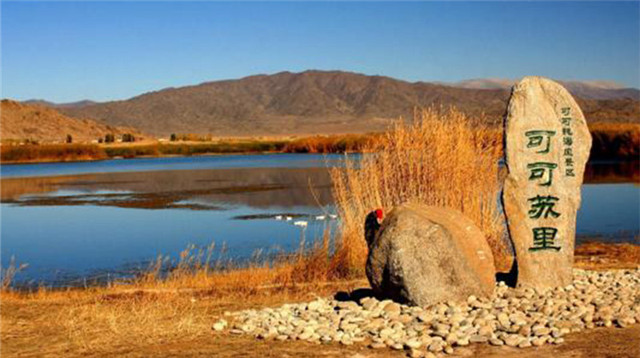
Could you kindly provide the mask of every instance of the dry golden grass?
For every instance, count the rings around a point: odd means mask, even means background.
[[[470,217],[485,233],[497,260],[505,258],[509,251],[504,238],[503,219],[498,208],[498,194],[501,184],[501,172],[497,163],[501,155],[501,132],[481,124],[486,121],[472,119],[454,109],[439,111],[432,109],[421,109],[416,112],[413,122],[409,124],[399,120],[395,126],[377,141],[365,149],[366,154],[359,159],[347,158],[345,168],[333,168],[331,174],[334,185],[334,195],[342,224],[341,238],[335,259],[340,262],[337,266],[359,276],[363,268],[367,250],[363,235],[363,218],[371,211],[377,208],[390,209],[399,204],[411,201],[429,205],[455,208]]]
[[[593,140],[593,147],[591,153],[591,159],[617,159],[634,160],[636,161],[640,159],[640,124],[636,123],[601,123],[588,124]]]
[[[4,144],[0,146],[0,161],[5,162],[25,162],[68,161],[90,160],[105,159],[107,156],[102,148],[97,145],[89,144],[52,144],[46,145],[30,144],[22,145]]]
[[[328,295],[339,290],[361,287],[365,282],[328,284],[324,285],[317,284],[286,288],[278,287],[261,287],[253,278],[262,278],[254,271],[239,271],[230,276],[224,276],[232,284],[224,289],[180,290],[136,289],[120,286],[64,291],[41,291],[29,294],[4,291],[0,294],[2,309],[1,356],[75,356],[84,355],[99,356],[104,355],[119,356],[147,350],[163,345],[182,344],[180,350],[212,340],[211,324],[225,312],[313,299],[317,295]],[[257,284],[251,292],[244,290],[237,291],[232,289],[238,280],[248,280],[243,286]],[[218,342],[214,351],[224,351],[223,343]],[[221,276],[217,282],[226,282]]]
[[[191,245],[180,254],[180,258],[176,264],[169,264],[167,258],[160,257],[144,272],[135,279],[124,283],[130,290],[143,289],[157,291],[207,289],[209,294],[220,296],[240,294],[251,295],[261,289],[272,288],[288,289],[304,284],[322,283],[341,278],[331,265],[331,258],[332,254],[330,246],[331,234],[327,229],[321,238],[317,240],[309,247],[302,241],[297,252],[290,254],[283,254],[269,260],[260,260],[258,256],[250,262],[240,265],[228,260],[217,259],[213,260],[215,246],[212,244],[205,248],[198,249]]]
[[[207,154],[256,153],[332,153],[359,152],[369,150],[387,134],[381,133],[358,134],[320,135],[298,138],[225,138],[201,140],[179,141],[164,143],[148,140],[132,143],[112,143],[100,145],[80,144],[40,144],[18,145],[6,140],[0,148],[0,161],[7,163],[95,160],[117,157],[131,158],[143,156],[150,157],[179,155],[183,156]],[[592,159],[607,159],[638,160],[640,155],[640,123],[618,123],[598,122],[589,125],[593,139]],[[502,133],[498,128],[486,124],[486,120],[472,121],[478,124],[486,134],[494,136],[493,144],[497,146],[496,150],[501,150],[502,144],[500,140]]]
[[[635,237],[636,244],[624,243],[610,244],[599,242],[588,242],[576,247],[575,252],[575,258],[574,267],[593,270],[614,269],[634,269],[640,267],[640,241],[640,237]]]
[[[159,257],[149,269],[134,280],[114,282],[107,286],[61,290],[41,289],[34,292],[19,292],[5,288],[0,293],[3,314],[2,355],[31,354],[35,356],[67,354],[79,355],[126,354],[133,347],[150,347],[172,341],[190,342],[207,339],[211,334],[211,323],[225,311],[312,299],[318,295],[328,295],[342,289],[352,289],[365,286],[364,280],[330,282],[328,234],[309,249],[302,248],[294,255],[280,257],[270,262],[237,267],[233,263],[213,261],[213,245],[199,250],[191,246],[184,250],[176,264],[168,266],[166,258]]]

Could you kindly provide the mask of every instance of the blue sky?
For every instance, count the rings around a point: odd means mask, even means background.
[[[372,2],[313,3],[221,2],[2,2],[1,13],[2,97],[21,100],[39,98],[60,102],[74,101],[87,98],[101,101],[128,98],[148,91],[256,74],[313,69],[338,70],[384,75],[411,81],[455,81],[484,77],[516,78],[526,75],[538,75],[567,80],[611,80],[633,87],[640,87],[640,2],[420,2],[394,3]]]

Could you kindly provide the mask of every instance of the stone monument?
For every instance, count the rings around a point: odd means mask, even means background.
[[[568,91],[557,83],[543,77],[525,77],[513,87],[506,117],[505,130],[505,153],[508,172],[502,198],[510,236],[515,249],[518,273],[517,284],[539,288],[547,288],[571,284],[575,241],[576,213],[580,205],[584,169],[589,156],[592,140],[582,111]]]

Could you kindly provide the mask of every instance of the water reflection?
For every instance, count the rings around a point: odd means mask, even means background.
[[[228,256],[239,259],[247,258],[257,250],[265,249],[269,252],[280,250],[289,251],[297,248],[303,234],[309,239],[321,236],[327,225],[335,229],[336,221],[314,219],[333,211],[330,179],[327,167],[337,163],[322,156],[234,156],[230,158],[165,158],[130,161],[108,161],[94,165],[68,163],[56,173],[51,165],[2,169],[0,231],[2,238],[2,261],[7,262],[15,254],[19,262],[29,262],[30,268],[18,277],[22,282],[32,280],[49,284],[63,284],[105,272],[109,275],[126,275],[133,268],[139,268],[159,254],[175,256],[190,243],[205,246],[214,241],[220,245],[226,241]],[[601,163],[591,163],[587,168],[582,203],[577,222],[578,242],[595,238],[599,240],[637,242],[640,229],[640,171],[637,163]],[[278,214],[309,222],[307,227],[294,226],[292,221],[274,219]],[[175,165],[182,170],[160,170]],[[29,177],[16,177],[21,172]],[[94,171],[106,169],[103,174]]]
[[[258,208],[306,206],[325,206],[332,203],[331,188],[329,173],[326,168],[245,168],[241,169],[207,170],[187,170],[96,174],[77,176],[42,178],[10,178],[2,180],[1,192],[2,202],[19,205],[84,205],[88,204],[127,207],[150,208],[167,208],[182,202],[210,204],[223,205],[242,205]],[[194,210],[203,208],[198,206],[193,206]]]
[[[588,164],[585,169],[584,180],[585,184],[614,183],[640,183],[640,161],[595,161]]]

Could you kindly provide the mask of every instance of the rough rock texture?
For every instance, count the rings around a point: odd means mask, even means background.
[[[580,205],[581,197],[580,188],[591,145],[591,138],[581,109],[569,93],[560,85],[548,79],[537,77],[526,77],[514,87],[508,107],[505,130],[506,146],[506,161],[509,172],[504,185],[503,202],[511,238],[515,249],[518,268],[518,284],[532,286],[536,288],[548,288],[570,284],[575,240],[576,212]]]
[[[483,234],[472,221],[459,212],[451,209],[411,204],[407,204],[394,209],[385,220],[370,249],[365,271],[375,293],[383,297],[387,297],[399,302],[423,306],[449,300],[465,300],[469,295],[484,296],[490,295],[495,284],[495,270],[492,253]]]

